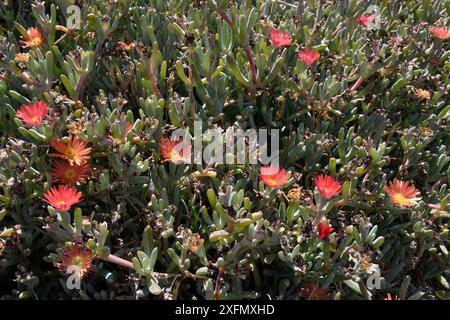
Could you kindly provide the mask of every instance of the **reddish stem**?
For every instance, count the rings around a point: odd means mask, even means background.
[[[361,75],[352,87],[351,87],[350,91],[356,91],[362,83],[364,79]]]

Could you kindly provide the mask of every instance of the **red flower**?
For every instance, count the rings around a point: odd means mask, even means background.
[[[22,105],[17,111],[15,115],[27,124],[33,126],[38,126],[42,123],[43,119],[47,114],[48,110],[47,103],[40,101],[26,105]]]
[[[322,240],[327,240],[330,234],[334,229],[333,228],[328,222],[326,219],[323,221],[319,222],[318,226],[317,224],[317,229],[319,236]]]
[[[448,28],[444,27],[430,27],[429,30],[431,32],[437,37],[440,39],[445,40],[449,39],[450,37],[450,31]]]
[[[92,266],[92,262],[94,258],[92,251],[88,249],[81,248],[76,244],[69,249],[65,247],[63,252],[59,254],[60,262],[55,264],[56,267],[61,270],[64,274],[68,275],[78,272],[79,277],[82,278],[91,271]]]
[[[25,40],[21,40],[20,42],[22,46],[22,47],[26,48],[27,47],[36,47],[41,45],[43,41],[43,37],[42,35],[37,28],[31,28],[27,30],[27,39]]]
[[[375,16],[360,16],[356,18],[356,20],[360,25],[364,25],[364,26],[371,22],[375,19]]]
[[[67,184],[71,185],[72,184],[76,184],[77,182],[84,183],[86,182],[86,176],[90,173],[91,169],[90,165],[88,163],[84,163],[80,165],[75,164],[71,166],[69,162],[55,161],[53,163],[52,171],[53,181]]]
[[[191,146],[184,146],[182,141],[172,140],[168,138],[162,138],[159,144],[161,150],[161,154],[164,159],[162,162],[166,162],[169,161],[176,164],[184,162],[185,163],[189,163],[191,159]]]
[[[322,176],[316,176],[314,179],[315,184],[320,194],[326,198],[329,199],[336,195],[340,193],[341,187],[340,183],[333,179],[334,178],[330,176],[326,176],[320,175]]]
[[[271,40],[271,44],[276,47],[289,46],[291,43],[291,37],[288,32],[284,32],[279,29],[270,27],[272,28],[269,28],[269,35]]]
[[[90,154],[91,148],[87,148],[87,143],[75,136],[70,135],[67,144],[63,142],[59,139],[53,139],[51,142],[51,146],[60,153],[52,153],[48,155],[51,156],[62,158],[69,161],[70,164],[73,165],[73,163],[79,165],[85,162],[90,158]]]
[[[270,165],[268,166],[262,166],[260,169],[260,175],[259,173],[260,178],[265,185],[272,188],[283,186],[288,180],[289,176],[285,169],[278,168],[274,166]]]
[[[81,201],[82,194],[78,192],[76,188],[65,185],[59,185],[58,187],[54,186],[44,194],[43,200],[48,203],[58,211],[64,212],[70,210],[71,206]]]
[[[298,52],[298,58],[304,62],[309,66],[313,64],[314,62],[318,60],[319,56],[320,56],[318,52],[314,50],[310,50],[307,48],[303,51]]]
[[[409,185],[408,182],[396,180],[395,178],[394,180],[384,187],[385,191],[387,192],[393,203],[399,206],[404,206],[408,207],[415,206],[420,199],[419,195],[419,191],[416,189],[414,185]]]

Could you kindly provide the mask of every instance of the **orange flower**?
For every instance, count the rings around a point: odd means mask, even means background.
[[[291,43],[291,38],[288,32],[284,32],[279,29],[275,28],[269,28],[269,35],[271,40],[271,44],[276,47],[289,46]]]
[[[429,30],[431,32],[438,38],[444,40],[446,40],[450,38],[450,31],[448,28],[444,27],[430,27]]]
[[[329,300],[330,298],[330,294],[329,289],[325,288],[320,288],[319,283],[309,282],[304,285],[300,290],[303,296],[308,300]]]
[[[371,22],[375,19],[375,16],[360,16],[356,18],[356,20],[360,25],[364,25],[364,26]]]
[[[41,45],[43,41],[43,37],[42,35],[37,28],[31,28],[27,30],[27,34],[28,36],[26,40],[21,40],[20,42],[22,46],[22,47],[26,48],[27,47],[36,47]]]
[[[131,44],[126,44],[125,42],[119,41],[118,40],[117,45],[124,49],[128,51],[129,50],[132,48],[133,48],[137,45],[133,42],[129,43]]]
[[[329,223],[327,219],[324,219],[318,223],[317,228],[318,233],[319,237],[323,240],[327,240],[330,234],[334,229],[333,228]]]
[[[309,66],[313,64],[319,57],[320,56],[318,52],[314,50],[309,50],[308,48],[303,51],[298,52],[298,58],[304,62],[305,62],[307,66]]]
[[[333,179],[334,178],[330,176],[326,176],[320,175],[322,176],[316,176],[314,179],[315,184],[320,194],[326,198],[329,199],[336,195],[340,193],[341,187],[340,183]]]
[[[55,264],[56,267],[61,270],[64,274],[69,275],[77,271],[80,278],[81,279],[90,272],[92,268],[92,262],[94,258],[94,254],[90,251],[92,250],[81,248],[76,244],[69,249],[65,247],[63,252],[59,254],[60,262]]]
[[[268,166],[262,166],[260,169],[260,175],[259,173],[260,178],[265,185],[272,188],[283,186],[288,180],[289,178],[289,174],[285,171],[287,170],[279,168],[272,166],[274,165],[270,165]]]
[[[40,101],[26,105],[22,105],[17,111],[15,115],[27,124],[33,126],[38,126],[42,123],[43,119],[47,114],[48,110],[48,105],[44,102]]]
[[[81,201],[81,194],[76,188],[65,185],[60,185],[58,186],[54,186],[44,194],[43,200],[48,203],[58,211],[64,212],[70,210],[71,206]]]
[[[163,138],[159,143],[159,148],[160,146],[162,157],[165,159],[161,162],[165,162],[169,161],[176,164],[183,162],[189,163],[191,159],[191,145],[183,146],[183,142],[175,141],[177,140],[172,140],[167,138]]]
[[[53,139],[51,142],[51,146],[60,153],[52,153],[48,155],[61,158],[68,160],[71,165],[75,164],[79,165],[85,162],[90,158],[90,154],[91,148],[87,148],[87,143],[75,136],[70,135],[68,143],[66,144],[59,139]]]
[[[80,165],[75,164],[71,165],[65,161],[54,161],[53,164],[52,171],[53,181],[68,184],[70,185],[78,183],[76,182],[85,183],[87,176],[90,173],[91,169],[90,165],[88,163],[84,163]]]
[[[420,199],[419,195],[419,191],[416,189],[414,185],[409,185],[408,182],[396,180],[396,178],[383,188],[385,189],[394,204],[400,206],[408,207],[415,206]]]

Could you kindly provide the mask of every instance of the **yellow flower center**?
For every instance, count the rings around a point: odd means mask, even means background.
[[[75,150],[74,149],[69,147],[69,148],[66,149],[65,154],[68,158],[74,158],[76,154]]]
[[[58,201],[56,204],[59,205],[64,205],[65,203],[65,201],[63,200]]]
[[[272,186],[277,185],[277,181],[271,178],[267,179],[267,182],[269,186]]]
[[[65,173],[65,177],[69,179],[73,179],[76,175],[74,170],[72,169],[67,169]]]
[[[404,197],[404,195],[400,193],[396,193],[393,197],[394,204],[395,203],[401,206],[402,206],[406,205],[410,203],[410,201]]]
[[[37,116],[35,116],[30,119],[30,120],[34,122],[37,121],[38,121],[39,117]]]
[[[71,261],[71,264],[74,265],[81,267],[83,266],[84,262],[84,261],[83,257],[79,256],[74,256]]]

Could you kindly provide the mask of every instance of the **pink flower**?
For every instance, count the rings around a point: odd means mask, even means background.
[[[270,28],[269,31],[269,35],[271,40],[271,44],[276,47],[289,46],[291,43],[291,37],[288,32],[284,32],[279,29],[275,28]]]
[[[375,19],[375,16],[371,15],[372,16],[360,16],[356,18],[356,20],[360,25],[364,25],[364,26],[371,22]]]
[[[298,58],[304,62],[305,62],[307,66],[313,65],[312,64],[316,61],[317,61],[320,55],[317,51],[313,50],[309,50],[308,48],[303,51],[298,52]]]

